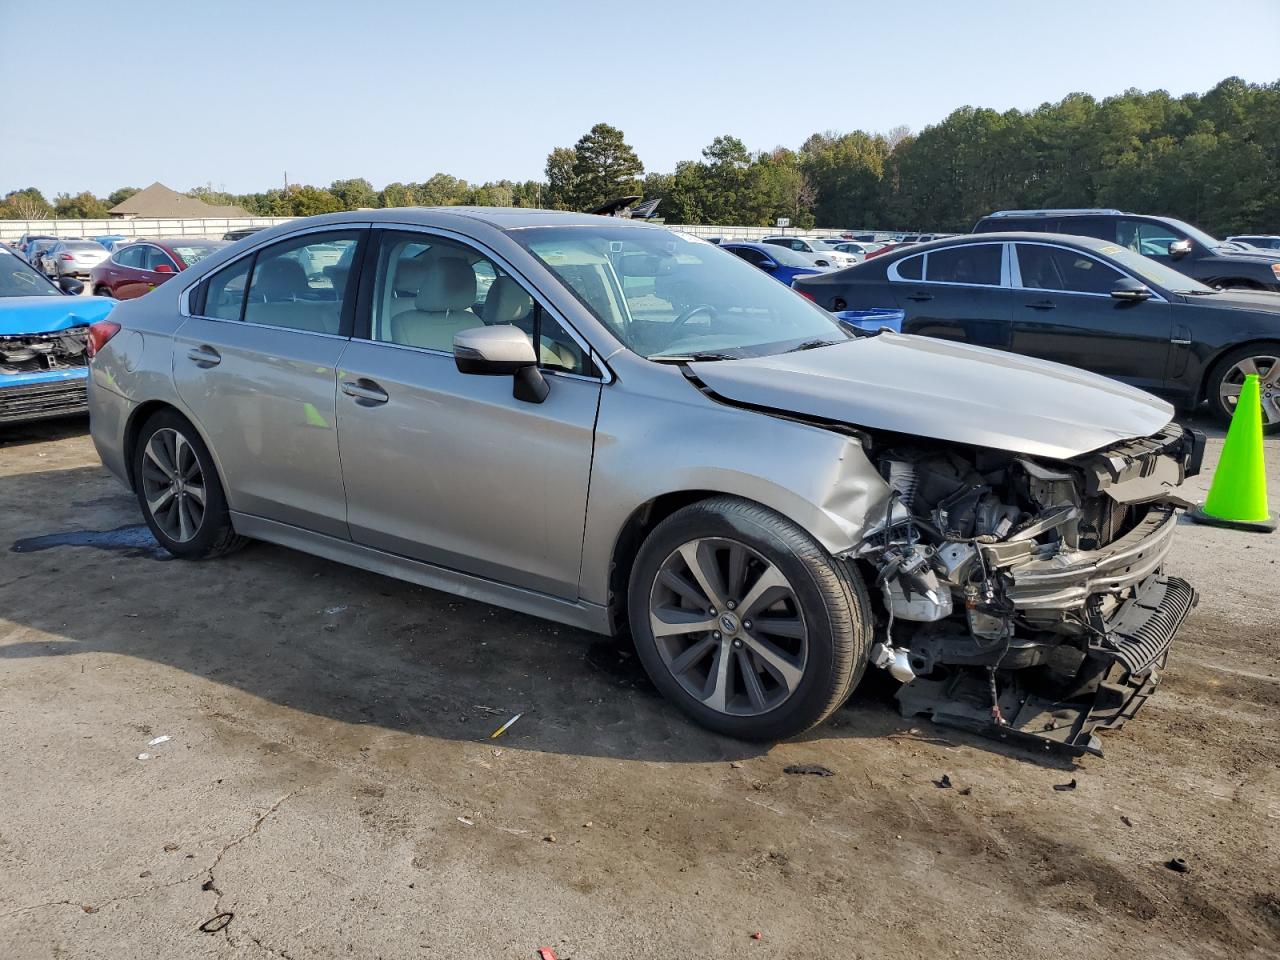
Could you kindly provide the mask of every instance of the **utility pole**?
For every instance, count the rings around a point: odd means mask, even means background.
[[[289,183],[287,173],[287,169],[284,173],[284,192],[287,194],[289,191]]]

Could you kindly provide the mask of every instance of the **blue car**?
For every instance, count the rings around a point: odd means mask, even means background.
[[[832,267],[822,267],[815,265],[809,257],[785,247],[755,242],[729,240],[720,243],[721,247],[762,270],[781,282],[789,286],[796,277],[823,273],[831,271]]]
[[[83,285],[69,277],[55,285],[18,256],[0,248],[0,428],[13,423],[86,412],[87,345],[90,325],[105,319],[116,303],[106,298],[77,296]]]

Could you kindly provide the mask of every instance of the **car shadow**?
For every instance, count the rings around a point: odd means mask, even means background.
[[[626,641],[617,641],[268,544],[256,543],[230,556],[202,562],[173,562],[141,523],[135,500],[98,468],[82,468],[0,478],[0,510],[10,514],[39,495],[47,509],[28,508],[18,536],[0,544],[0,613],[17,627],[39,632],[0,645],[0,661],[108,654],[152,661],[241,691],[265,702],[342,723],[368,725],[426,737],[482,741],[515,714],[523,715],[502,739],[506,748],[646,761],[691,762],[744,759],[768,753],[768,746],[724,738],[695,725],[661,698]],[[843,710],[801,740],[818,743],[845,738],[911,738],[951,747],[970,746],[1039,764],[1070,767],[1072,762],[898,716],[889,678],[873,669]],[[76,499],[50,496],[59,489],[78,491]]]
[[[21,422],[13,424],[0,424],[0,448],[61,440],[88,434],[89,424],[87,416],[80,414],[29,422]]]

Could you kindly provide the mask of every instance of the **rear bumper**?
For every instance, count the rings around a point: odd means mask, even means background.
[[[76,369],[56,377],[8,378],[17,381],[9,384],[0,378],[0,425],[62,416],[83,414],[88,411],[85,369]]]
[[[1002,723],[993,718],[991,691],[985,672],[963,671],[939,681],[918,679],[902,687],[897,695],[903,715],[928,714],[936,724],[970,730],[981,735],[1016,742],[1040,751],[1054,751],[1072,755],[1103,754],[1096,730],[1117,728],[1136,714],[1157,687],[1175,635],[1198,600],[1197,592],[1186,581],[1152,572],[1106,623],[1105,635],[1092,643],[1075,692],[1058,700],[1039,691],[1017,670],[1002,676],[997,691]]]

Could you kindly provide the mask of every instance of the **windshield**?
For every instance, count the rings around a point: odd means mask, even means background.
[[[815,251],[830,251],[836,249],[834,245],[825,241],[819,240],[808,240],[810,247]]]
[[[39,296],[62,296],[61,291],[48,281],[33,268],[16,256],[0,253],[0,297]]]
[[[1182,231],[1187,237],[1200,244],[1211,249],[1221,246],[1222,242],[1203,231],[1184,222],[1174,219],[1170,219],[1165,222]]]
[[[1146,282],[1177,293],[1194,292],[1214,292],[1211,288],[1200,282],[1155,260],[1118,245],[1108,245],[1100,250],[1127,270]]]
[[[790,267],[805,268],[812,270],[816,269],[812,259],[787,247],[773,246],[771,245],[760,251],[779,264]]]
[[[594,226],[590,227],[541,227],[515,230],[511,234],[552,271],[585,307],[633,352],[652,360],[710,354],[726,359],[780,353],[815,341],[836,342],[851,339],[834,318],[773,278],[725,250],[692,236],[655,228]]]
[[[170,247],[188,267],[211,255],[226,245],[226,242],[200,242],[194,243],[173,244]]]

